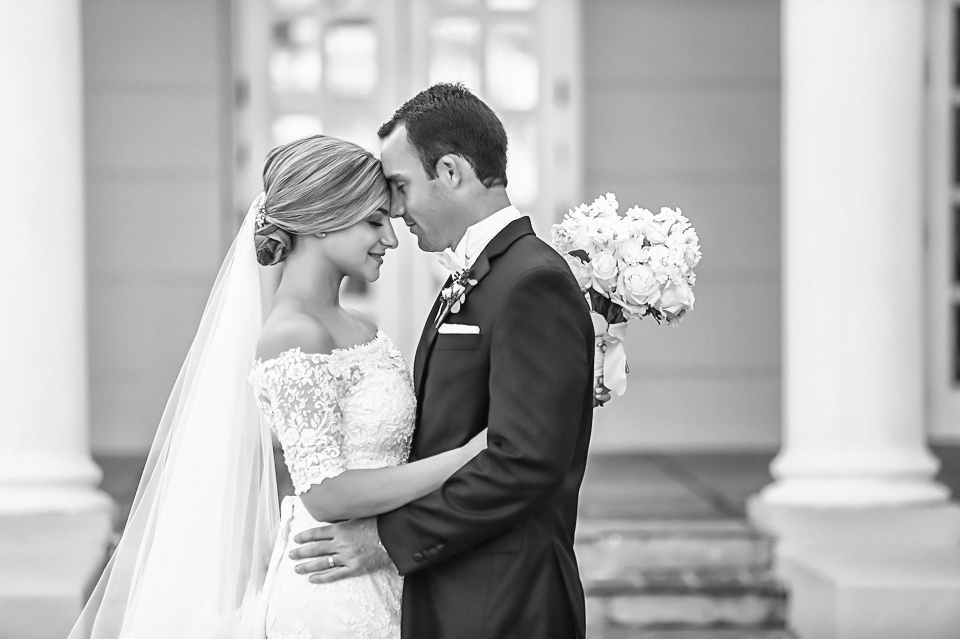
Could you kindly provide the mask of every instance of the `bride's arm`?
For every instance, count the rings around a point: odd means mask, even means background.
[[[336,476],[325,479],[300,495],[303,504],[314,519],[327,522],[371,516],[391,511],[428,494],[439,488],[450,476],[486,447],[486,429],[463,446],[437,455],[400,466],[371,469],[355,469],[347,470]]]
[[[334,456],[323,465],[322,474],[326,477],[299,495],[303,504],[314,519],[327,522],[370,516],[391,511],[434,491],[486,446],[486,429],[464,446],[438,455],[401,466],[372,469],[344,470],[342,456]],[[286,316],[277,320],[272,314],[265,324],[258,343],[257,356],[263,360],[272,359],[296,346],[305,352],[329,354],[337,345],[324,327],[311,318],[301,315]],[[322,445],[339,448],[342,444],[338,398],[332,379],[325,370],[314,388],[314,396],[299,402],[291,402],[291,398],[300,398],[304,389],[298,385],[289,393],[279,393],[278,411],[300,413],[322,437]]]

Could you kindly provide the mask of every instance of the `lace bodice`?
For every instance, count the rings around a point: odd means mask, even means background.
[[[249,377],[260,409],[280,441],[295,491],[298,495],[324,479],[333,477],[348,469],[394,466],[407,461],[415,418],[416,402],[410,370],[399,351],[385,333],[379,331],[372,341],[347,349],[336,349],[330,355],[304,353],[298,348],[283,352],[277,358],[255,363]]]

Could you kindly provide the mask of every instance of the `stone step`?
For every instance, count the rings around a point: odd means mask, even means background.
[[[769,568],[772,557],[772,540],[740,520],[675,521],[645,520],[622,521],[612,520],[583,520],[577,528],[576,550],[582,576],[588,580],[613,578],[622,574],[651,569],[668,569],[677,570],[709,567],[744,568]]]
[[[679,628],[677,629],[645,630],[617,629],[588,629],[587,639],[797,639],[796,635],[786,629],[736,629],[724,628],[690,629]]]
[[[578,528],[576,549],[587,600],[589,629],[594,633],[627,632],[719,632],[762,633],[758,637],[774,636],[786,627],[787,591],[770,571],[773,541],[741,520],[625,521],[585,520]]]
[[[663,629],[674,628],[705,629],[719,626],[743,629],[783,629],[786,625],[787,591],[769,570],[761,568],[709,568],[674,571],[639,571],[621,574],[614,578],[585,580],[588,626],[594,629],[620,628],[631,629]]]

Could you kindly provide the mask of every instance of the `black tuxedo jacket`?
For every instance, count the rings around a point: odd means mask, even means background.
[[[585,635],[584,597],[573,547],[579,494],[592,426],[594,334],[587,304],[564,259],[534,235],[528,217],[513,221],[490,242],[472,269],[473,284],[459,313],[448,315],[444,322],[479,326],[480,334],[439,334],[433,323],[440,306],[439,298],[430,314],[417,350],[414,369],[419,408],[410,458],[425,458],[462,445],[488,426],[488,448],[452,476],[438,491],[378,518],[379,536],[405,580],[402,617],[403,639],[582,639]]]

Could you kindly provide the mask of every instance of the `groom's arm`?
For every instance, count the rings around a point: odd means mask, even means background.
[[[488,448],[459,470],[438,490],[397,510],[378,516],[379,537],[402,575],[421,569],[508,530],[513,525],[523,520],[530,509],[565,482],[577,442],[586,401],[592,406],[592,330],[582,295],[567,271],[546,267],[524,274],[505,296],[493,325],[489,387]]]

